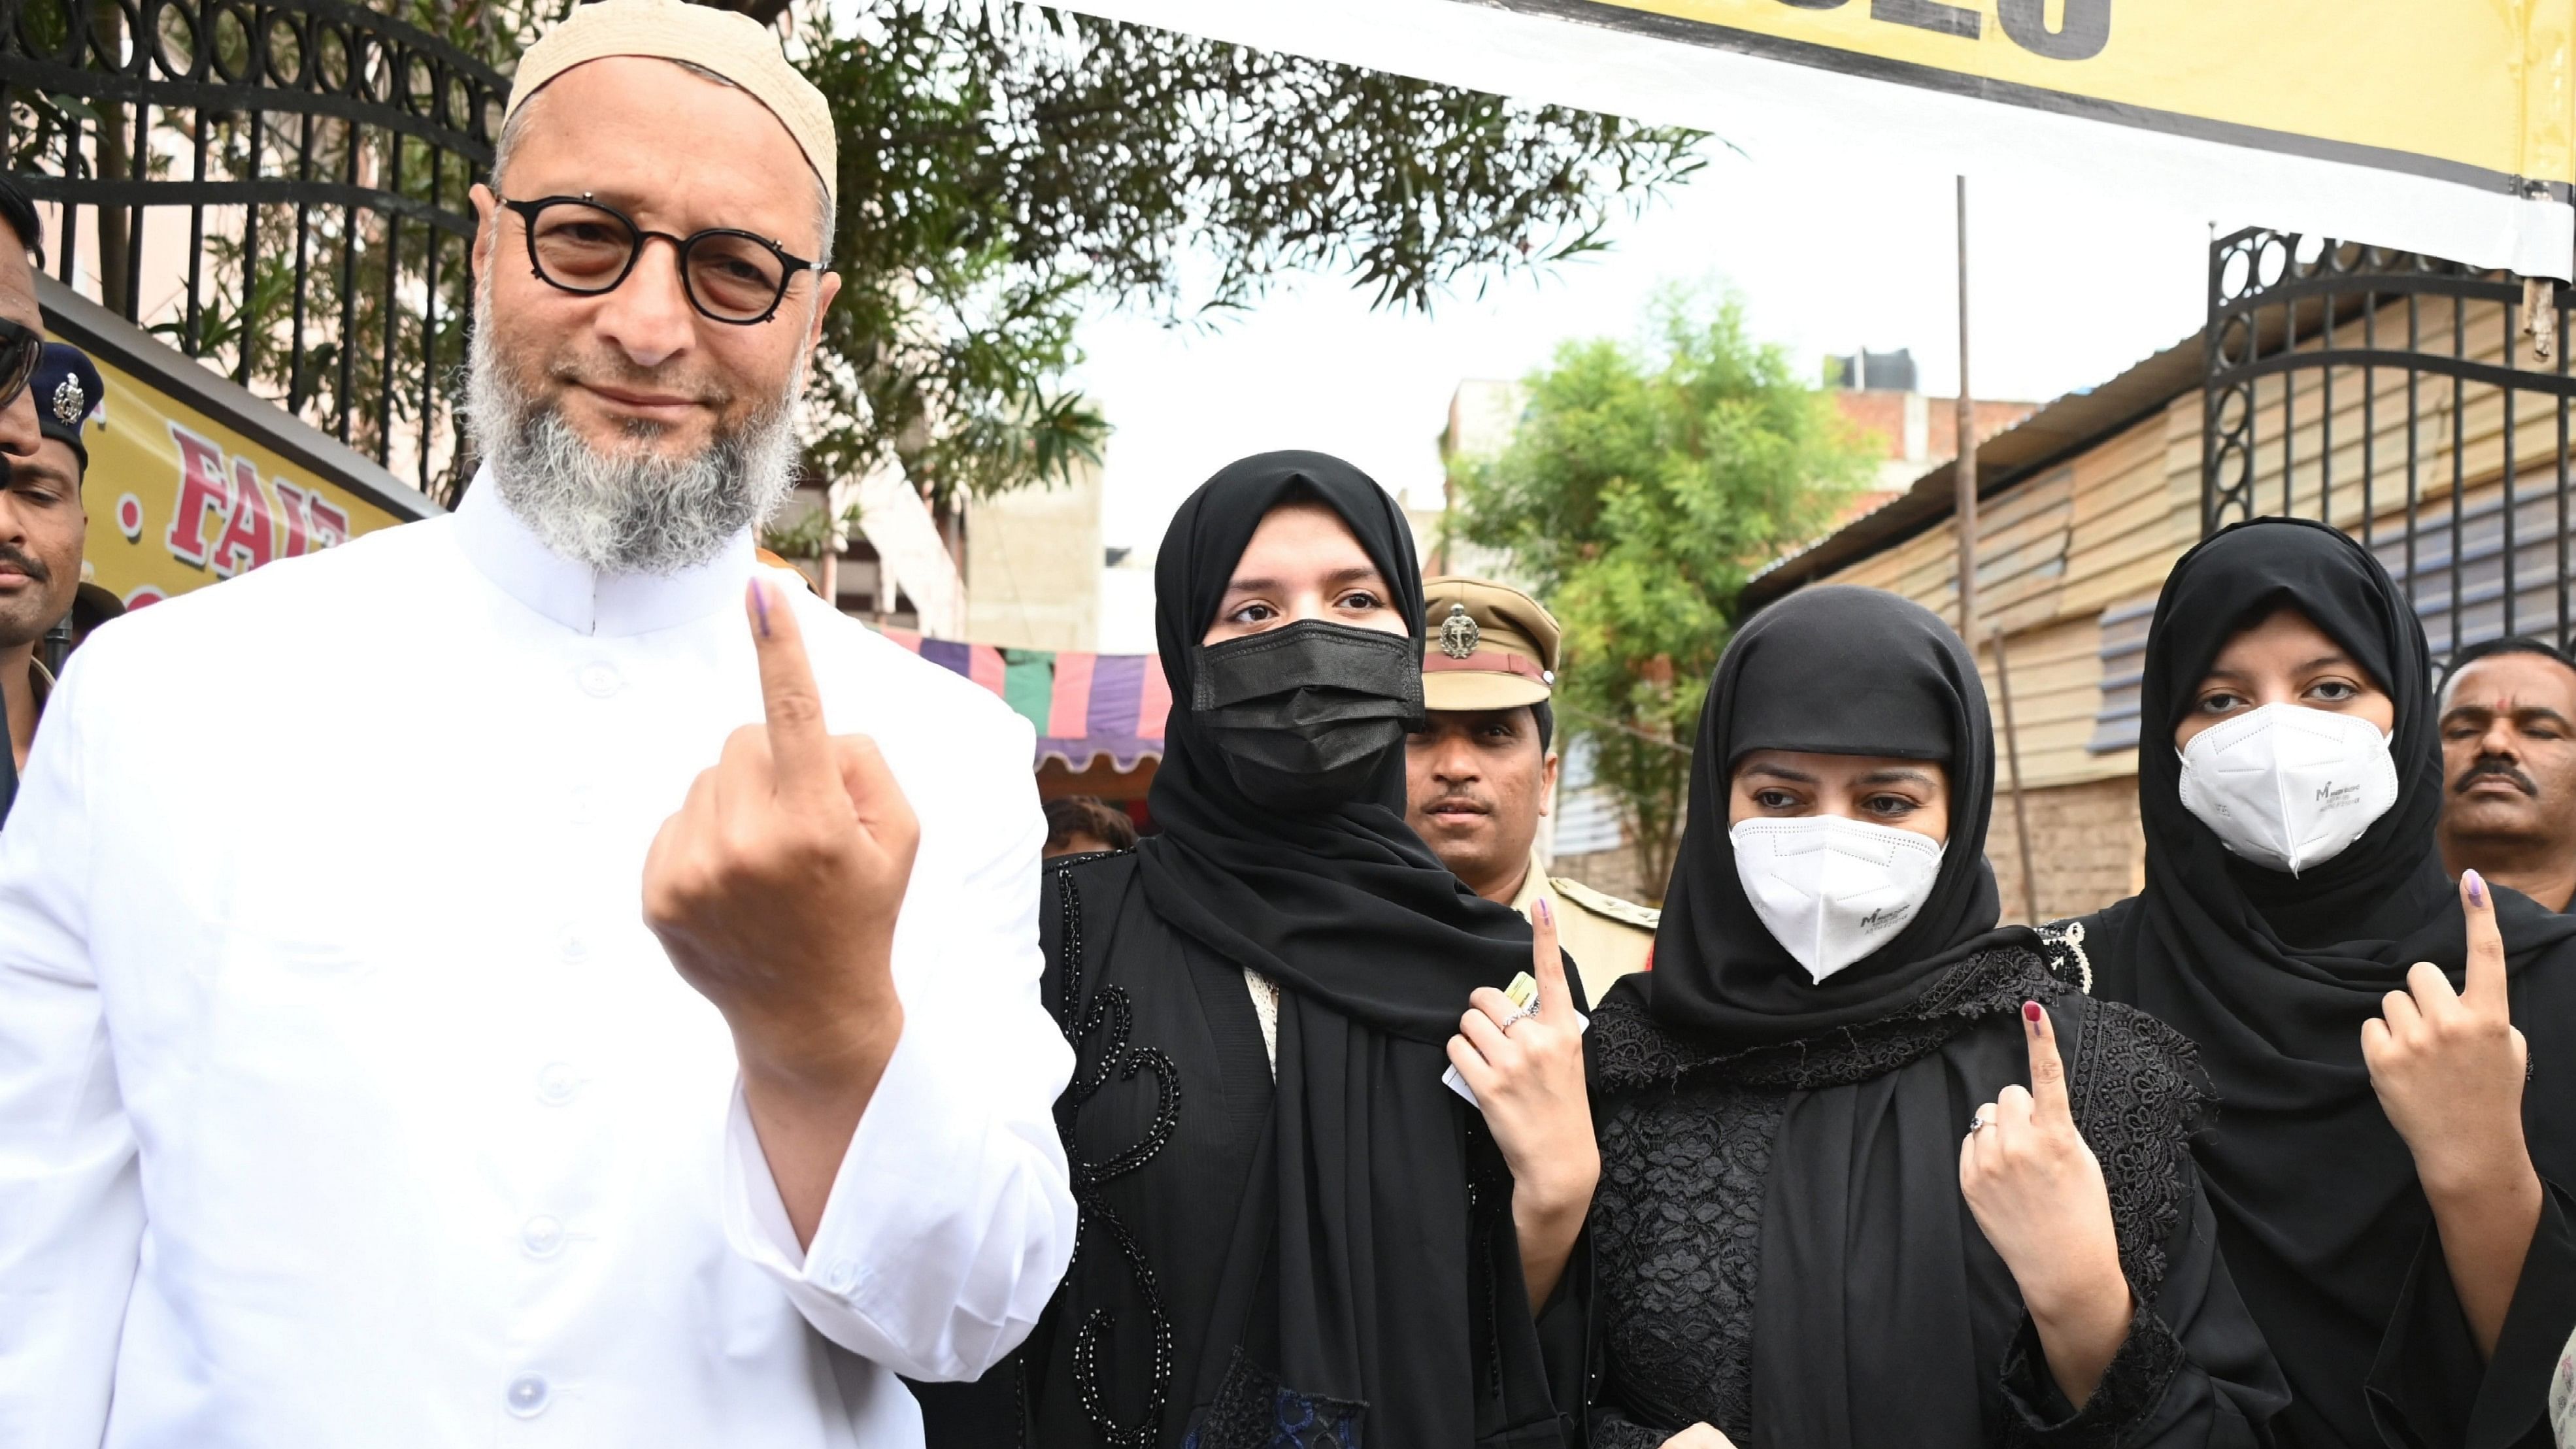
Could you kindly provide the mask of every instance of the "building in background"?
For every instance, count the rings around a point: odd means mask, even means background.
[[[1880,439],[1881,452],[1874,479],[1842,509],[1837,524],[1860,517],[1897,498],[1929,469],[1957,456],[1957,398],[1928,396],[1919,391],[1916,365],[1909,348],[1886,352],[1863,351],[1825,359],[1825,383],[1840,415],[1857,430]],[[2037,406],[2028,402],[1979,400],[1974,404],[1979,439],[1989,438],[2029,416]]]
[[[1102,539],[1103,477],[1100,464],[1078,460],[1069,479],[970,501],[963,510],[965,609],[964,638],[1010,648],[1080,651],[1099,650],[1105,561]]]

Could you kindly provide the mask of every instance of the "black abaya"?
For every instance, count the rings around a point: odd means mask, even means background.
[[[2194,1041],[2219,1103],[2214,1127],[2195,1145],[2232,1273],[2281,1361],[2295,1398],[2274,1429],[2292,1449],[2546,1444],[2541,1418],[2548,1376],[2576,1318],[2576,1248],[2565,1195],[2552,1185],[2494,1365],[2482,1367],[2456,1302],[2410,1154],[2380,1109],[2360,1052],[2360,1031],[2417,960],[2439,964],[2458,986],[2465,963],[2464,917],[2434,843],[2442,786],[2435,704],[2421,623],[2372,555],[2338,531],[2302,520],[2266,519],[2228,529],[2186,554],[2168,577],[2150,630],[2142,689],[2139,801],[2146,844],[2146,890],[2083,922],[2101,996],[2140,1005]],[[2237,859],[2181,803],[2173,731],[2227,639],[2285,605],[2296,607],[2392,696],[2399,799],[2351,848],[2295,878]],[[2523,1104],[2530,1155],[2546,1184],[2576,1184],[2576,919],[2547,913],[2511,890],[2496,891],[2515,1021],[2528,1037],[2532,1073]]]
[[[1317,501],[1334,510],[1369,554],[1419,638],[1422,598],[1409,531],[1390,497],[1350,466],[1316,454],[1267,454],[1226,468],[1181,506],[1157,562],[1158,634],[1174,707],[1151,801],[1161,832],[1131,851],[1051,866],[1042,909],[1047,998],[1078,1052],[1075,1080],[1058,1107],[1082,1216],[1076,1258],[1057,1299],[1009,1372],[1029,1445],[1184,1445],[1194,1449],[1326,1449],[1330,1446],[1554,1446],[1579,1440],[1589,1249],[1579,1244],[1545,1317],[1534,1322],[1523,1286],[1507,1170],[1480,1116],[1442,1083],[1446,1045],[1477,986],[1501,987],[1529,964],[1527,923],[1466,890],[1404,824],[1400,738],[1358,798],[1303,813],[1268,807],[1239,788],[1192,702],[1201,646],[1235,565],[1263,516],[1283,501]],[[1279,987],[1275,1085],[1246,980],[1248,970]]]
[[[1997,900],[1982,848],[1993,778],[1983,687],[1956,636],[1920,607],[1876,590],[1821,587],[1790,596],[1747,624],[1720,664],[1700,726],[1686,831],[1651,974],[1626,978],[1608,994],[1593,1028],[1604,1164],[1593,1224],[1607,1365],[1592,1424],[1599,1449],[1648,1449],[1696,1421],[1712,1422],[1745,1449],[1849,1449],[1897,1443],[1951,1449],[2006,1443],[2254,1446],[2282,1396],[2277,1375],[2216,1254],[2187,1146],[2200,1094],[2180,1040],[2130,1009],[2082,997],[2074,953],[2025,929],[1996,930]],[[1733,764],[1756,747],[1942,760],[1952,781],[1950,830],[1939,873],[1915,921],[1877,952],[1817,986],[1761,924],[1743,891],[1726,829]],[[2076,1123],[2105,1170],[2123,1267],[2137,1305],[2129,1333],[2081,1412],[2055,1388],[2009,1272],[1977,1226],[1959,1188],[1960,1139],[1977,1106],[2029,1075],[2019,1010],[2026,999],[2045,1002],[2057,1025]]]

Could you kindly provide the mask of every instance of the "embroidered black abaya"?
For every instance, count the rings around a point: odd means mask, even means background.
[[[2195,1145],[2232,1272],[2279,1358],[2295,1396],[2275,1431],[2292,1448],[2546,1444],[2546,1382],[2576,1317],[2576,1247],[2565,1193],[2551,1186],[2493,1367],[2482,1366],[2453,1292],[2411,1156],[2377,1103],[2360,1050],[2360,1030],[2417,960],[2438,963],[2458,986],[2466,957],[2463,914],[2434,842],[2442,785],[2435,703],[2422,628],[2404,596],[2370,553],[2336,530],[2301,520],[2267,519],[2229,529],[2186,554],[2169,575],[2150,628],[2142,685],[2139,801],[2146,846],[2145,892],[2084,922],[2100,995],[2140,1005],[2195,1041],[2219,1103],[2214,1127]],[[2227,639],[2285,605],[2295,606],[2393,697],[2398,801],[2346,851],[2295,878],[2235,858],[2181,803],[2173,732]],[[2528,1037],[2532,1075],[2524,1097],[2528,1150],[2546,1184],[2576,1184],[2576,923],[2500,888],[2497,915],[2508,953],[2513,1019]]]
[[[1051,1449],[1128,1444],[1223,1449],[1571,1444],[1579,1441],[1589,1251],[1579,1243],[1544,1320],[1534,1321],[1523,1286],[1505,1165],[1481,1118],[1441,1082],[1449,1039],[1476,986],[1502,987],[1529,964],[1530,932],[1520,917],[1465,890],[1404,824],[1401,743],[1359,798],[1306,815],[1271,810],[1238,789],[1191,703],[1200,645],[1236,563],[1265,512],[1292,499],[1329,505],[1364,546],[1417,631],[1423,605],[1411,538],[1395,502],[1355,468],[1318,454],[1251,457],[1222,471],[1180,508],[1157,559],[1158,641],[1175,704],[1150,802],[1161,831],[1131,851],[1052,864],[1042,904],[1047,998],[1079,1052],[1075,1081],[1059,1107],[1081,1211],[1077,1256],[1059,1296],[1013,1366],[1025,1442]],[[1245,973],[1278,986],[1275,1084]]]
[[[1975,665],[1950,629],[1917,605],[1875,590],[1828,586],[1795,593],[1747,623],[1720,664],[1700,723],[1685,833],[1650,973],[1625,978],[1607,995],[1592,1028],[1603,1164],[1593,1224],[1606,1365],[1591,1425],[1597,1449],[1649,1449],[1694,1422],[1711,1422],[1743,1449],[1847,1449],[1898,1444],[1953,1449],[2001,1444],[2254,1445],[2282,1397],[2277,1375],[2218,1258],[2186,1144],[2200,1094],[2180,1039],[2134,1011],[2083,997],[2076,953],[2025,928],[1996,929],[1997,896],[1983,850],[1992,789],[1992,742]],[[1745,896],[1726,831],[1733,764],[1759,748],[1936,759],[1948,770],[1952,807],[1944,859],[1925,905],[1890,943],[1818,985],[1769,933]],[[2080,1412],[2057,1390],[2010,1273],[1981,1233],[1959,1187],[1960,1141],[1978,1106],[2029,1075],[2020,1007],[2041,1000],[2056,1021],[2075,1120],[2105,1170],[2122,1266],[2137,1303],[2128,1335]]]

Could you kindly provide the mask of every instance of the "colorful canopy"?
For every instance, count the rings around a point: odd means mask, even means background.
[[[1170,698],[1157,656],[1030,650],[928,638],[914,631],[886,628],[885,636],[922,656],[991,690],[1030,722],[1037,731],[1035,766],[1054,758],[1076,772],[1090,767],[1099,756],[1107,755],[1119,771],[1133,770],[1145,758],[1160,759]]]

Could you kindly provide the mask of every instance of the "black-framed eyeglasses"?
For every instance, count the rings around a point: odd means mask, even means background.
[[[798,258],[775,241],[741,229],[711,228],[685,237],[641,228],[622,212],[587,195],[552,196],[530,201],[500,199],[500,204],[524,218],[530,264],[537,278],[558,289],[582,295],[600,295],[616,289],[631,272],[648,239],[670,242],[677,252],[683,289],[694,308],[709,319],[739,326],[767,322],[780,306],[793,279],[800,273],[824,271],[827,263]]]
[[[44,338],[41,332],[10,319],[0,318],[0,408],[13,405],[32,379],[42,360]]]

